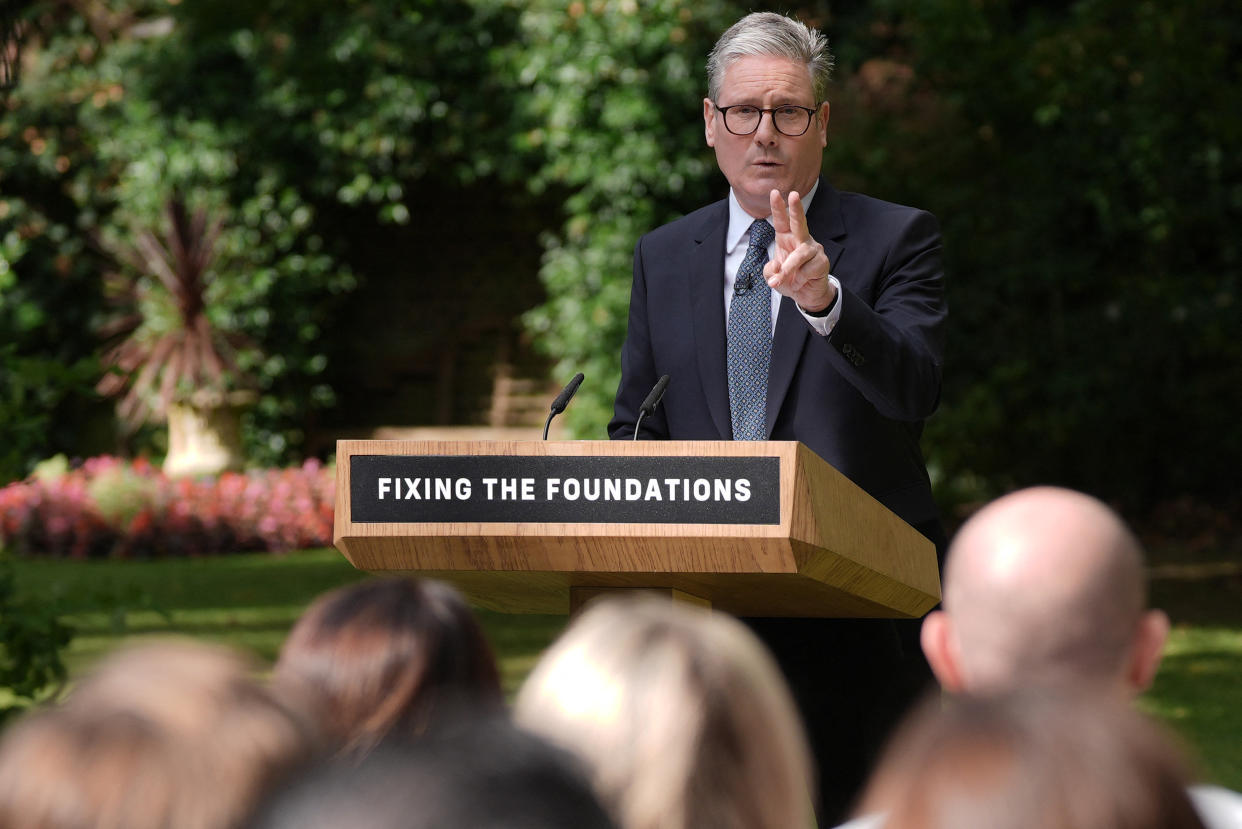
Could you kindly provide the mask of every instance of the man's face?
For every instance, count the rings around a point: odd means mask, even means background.
[[[715,149],[718,165],[730,183],[742,207],[757,219],[771,214],[769,192],[775,187],[785,199],[793,189],[804,195],[812,188],[820,172],[830,106],[824,101],[818,108],[807,131],[797,138],[783,134],[776,129],[770,113],[764,113],[756,132],[745,136],[732,134],[726,129],[723,116],[710,99],[704,98],[704,116],[707,145]],[[767,109],[790,104],[810,108],[816,105],[810,73],[804,64],[786,58],[766,56],[748,56],[736,60],[725,69],[717,102],[722,108],[744,104]]]

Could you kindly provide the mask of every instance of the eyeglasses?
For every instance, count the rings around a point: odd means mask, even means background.
[[[741,136],[749,135],[757,131],[764,113],[769,113],[776,130],[789,137],[797,137],[803,135],[808,129],[816,109],[797,105],[786,105],[779,107],[766,109],[750,105],[736,105],[721,107],[713,102],[713,106],[722,114],[725,126],[729,133]]]

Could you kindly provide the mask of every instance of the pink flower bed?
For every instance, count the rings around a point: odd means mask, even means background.
[[[191,556],[248,551],[276,551],[327,546],[332,544],[335,472],[312,459],[298,468],[223,474],[216,478],[169,479],[144,459],[131,462],[111,457],[96,457],[58,475],[33,478],[0,488],[0,544],[20,555],[82,558]]]

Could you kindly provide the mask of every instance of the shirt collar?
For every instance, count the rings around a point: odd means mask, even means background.
[[[755,219],[741,207],[732,188],[730,188],[728,199],[729,211],[729,221],[726,238],[726,252],[733,251],[740,245],[749,244],[749,229]],[[809,211],[819,183],[818,178],[810,191],[802,197],[804,209]],[[770,221],[770,216],[766,217]]]

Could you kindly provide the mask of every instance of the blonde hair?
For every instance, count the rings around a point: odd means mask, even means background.
[[[248,665],[230,651],[187,642],[151,644],[118,652],[106,658],[94,674],[86,678],[62,706],[31,714],[13,726],[0,742],[0,825],[7,829],[139,829],[225,829],[241,825],[262,795],[312,755],[317,742],[305,719],[279,702],[251,676]]]
[[[539,662],[518,695],[514,715],[518,723],[576,753],[588,762],[599,794],[624,829],[784,829],[811,825],[813,801],[810,753],[793,700],[772,658],[750,631],[730,616],[685,607],[655,597],[599,600],[582,613]]]

